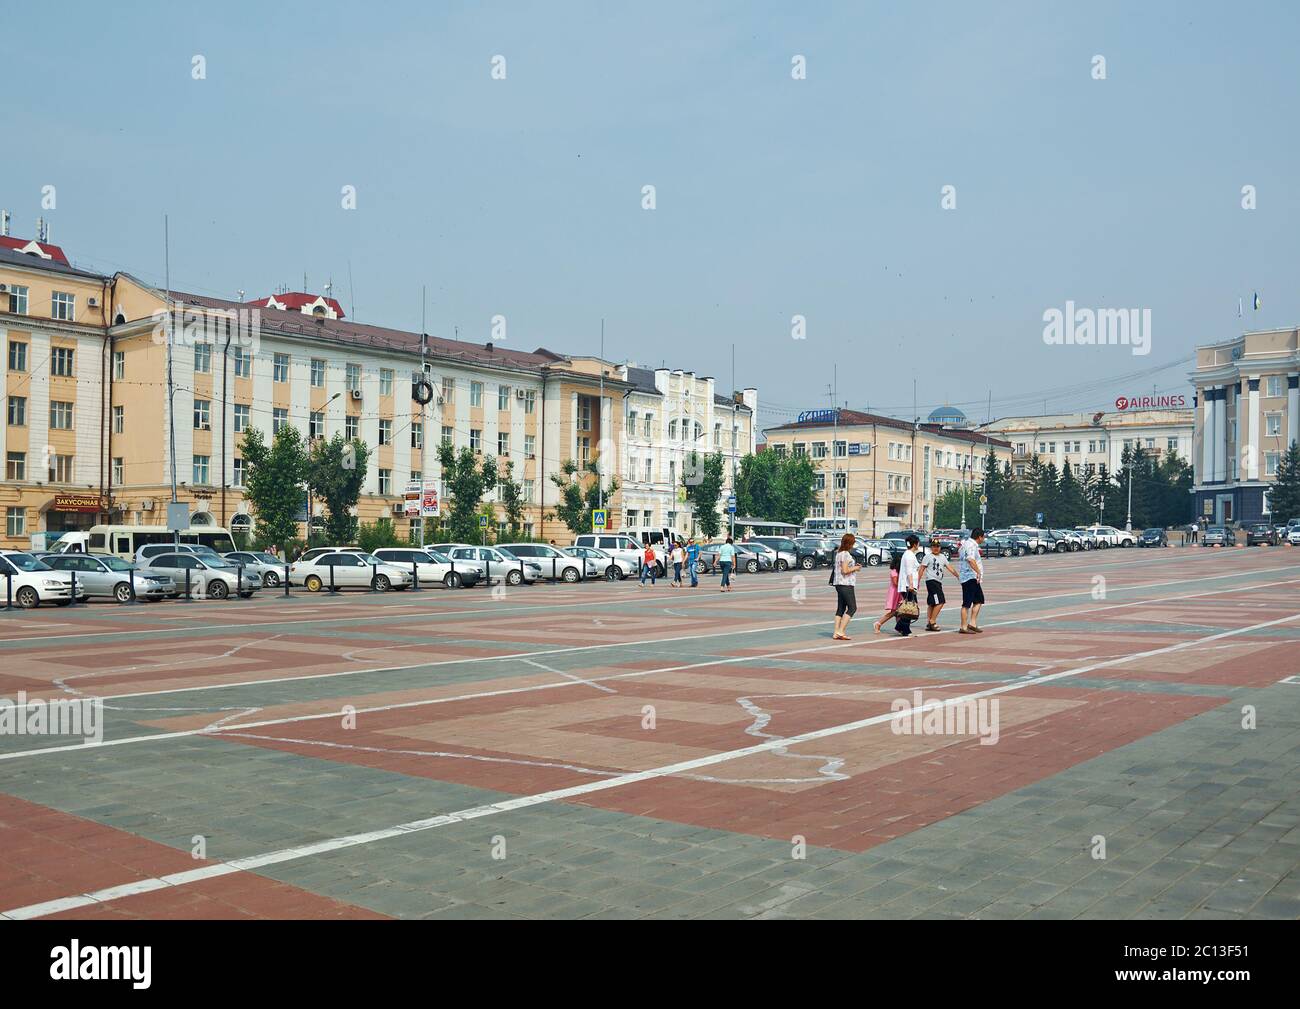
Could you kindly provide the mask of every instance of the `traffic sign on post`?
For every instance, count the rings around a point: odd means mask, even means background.
[[[1036,512],[1036,523],[1041,526],[1044,517],[1042,512]]]
[[[607,527],[608,513],[606,509],[594,509],[592,512],[592,526],[593,532],[601,532],[605,531]]]
[[[486,529],[488,525],[488,519],[486,515],[479,515],[479,523],[480,528]]]
[[[735,514],[737,507],[737,500],[735,494],[730,494],[727,499],[727,511],[731,514]]]

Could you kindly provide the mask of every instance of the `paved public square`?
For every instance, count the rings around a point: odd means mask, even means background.
[[[958,636],[952,603],[941,634],[871,635],[884,589],[883,568],[865,573],[851,643],[833,643],[825,571],[742,576],[729,596],[707,577],[698,589],[642,588],[632,581],[374,595],[366,593],[130,606],[105,604],[0,614],[0,697],[102,698],[105,723],[100,745],[54,736],[0,735],[0,913],[7,917],[807,918],[1298,918],[1300,907],[1300,550],[1282,548],[1112,550],[988,561],[983,636]],[[915,734],[927,711],[896,720],[897,703],[991,714],[989,725]]]

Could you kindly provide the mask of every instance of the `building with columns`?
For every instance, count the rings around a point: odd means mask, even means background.
[[[1086,476],[1104,469],[1113,474],[1121,468],[1125,449],[1141,447],[1148,458],[1156,460],[1175,454],[1188,463],[1192,461],[1193,435],[1193,411],[1189,408],[1134,409],[1144,401],[1120,398],[1125,409],[1079,413],[1002,417],[986,425],[988,429],[1011,443],[1013,472],[1018,476],[1024,476],[1032,459],[1037,457],[1041,464],[1053,463],[1059,472],[1068,465],[1077,475]],[[1151,399],[1181,404],[1191,401],[1189,396],[1178,395]]]
[[[1246,333],[1236,339],[1196,348],[1196,367],[1190,376],[1195,388],[1194,481],[1195,515],[1213,524],[1260,520],[1285,521],[1295,516],[1271,515],[1268,490],[1275,478],[1283,454],[1300,436],[1300,329],[1284,329]]]

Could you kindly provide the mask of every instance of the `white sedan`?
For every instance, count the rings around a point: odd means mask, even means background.
[[[586,577],[605,577],[608,581],[621,580],[638,573],[637,562],[610,553],[598,548],[586,546],[574,546],[561,549],[564,554],[586,561]]]
[[[374,551],[374,556],[384,562],[399,566],[417,575],[422,586],[441,585],[446,588],[471,587],[481,579],[478,568],[465,563],[455,566],[446,556],[427,549],[409,548],[379,548]]]
[[[372,588],[378,591],[403,590],[412,584],[410,569],[387,563],[369,554],[357,551],[336,551],[319,555],[308,560],[299,560],[292,564],[289,575],[290,585],[301,585],[311,592],[349,588]]]

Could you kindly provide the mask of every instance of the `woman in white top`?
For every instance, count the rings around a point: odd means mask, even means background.
[[[837,593],[837,607],[833,639],[846,641],[851,640],[846,633],[849,622],[856,613],[856,599],[855,595],[856,575],[862,566],[855,562],[851,552],[856,537],[851,533],[845,533],[834,558],[832,581]]]

